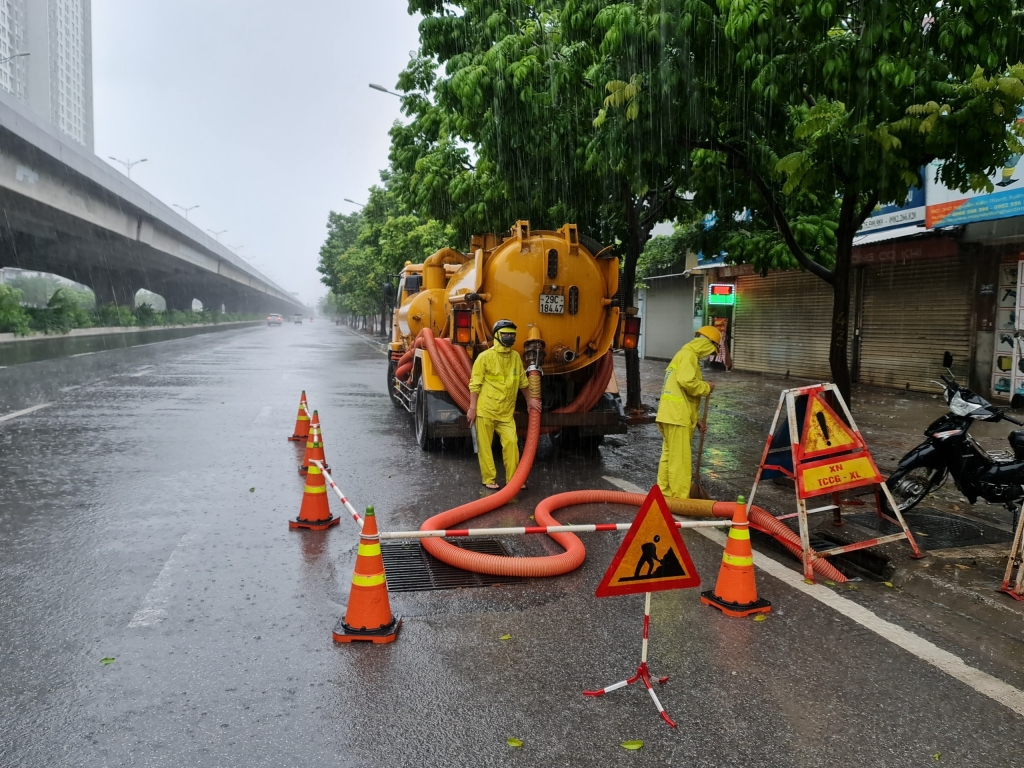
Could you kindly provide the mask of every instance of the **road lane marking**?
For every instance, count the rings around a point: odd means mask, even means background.
[[[97,353],[96,351],[92,351],[90,352],[86,352],[70,355],[71,358],[74,358],[84,356],[92,355]]]
[[[272,411],[272,407],[268,406],[264,406],[256,417],[253,423],[259,423],[265,421],[270,415]]]
[[[168,603],[173,585],[173,577],[179,554],[185,548],[199,539],[199,533],[184,533],[169,557],[144,598],[139,608],[135,613],[126,627],[131,628],[152,626],[167,618],[167,613],[164,606]]]
[[[154,365],[147,365],[139,368],[135,371],[124,375],[131,377],[138,377],[146,375],[152,372],[155,367]]]
[[[1024,692],[993,676],[969,665],[961,658],[898,625],[884,619],[863,606],[837,594],[827,587],[819,584],[807,584],[801,574],[774,560],[759,553],[755,565],[794,589],[820,602],[947,674],[1024,717]],[[645,494],[645,490],[632,483],[605,475],[605,480],[627,492]],[[727,535],[712,529],[693,529],[699,534],[724,547]]]
[[[45,408],[50,406],[49,402],[44,404],[36,405],[25,409],[10,413],[0,417],[0,422],[4,422]]]

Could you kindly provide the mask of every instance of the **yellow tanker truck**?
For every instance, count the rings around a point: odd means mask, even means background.
[[[464,415],[469,403],[468,383],[473,358],[492,344],[491,329],[498,319],[511,319],[519,328],[515,347],[528,368],[543,372],[541,427],[559,446],[593,451],[606,434],[625,433],[626,423],[614,373],[611,350],[617,347],[635,348],[639,333],[639,318],[621,314],[618,293],[619,260],[610,250],[579,234],[576,225],[566,224],[556,231],[531,231],[529,221],[517,221],[508,237],[480,236],[472,238],[468,255],[452,249],[442,249],[419,264],[407,263],[400,275],[397,291],[398,307],[393,316],[387,383],[392,403],[412,413],[418,445],[425,450],[460,444],[471,434]],[[521,431],[525,430],[527,415],[521,401],[515,415]]]

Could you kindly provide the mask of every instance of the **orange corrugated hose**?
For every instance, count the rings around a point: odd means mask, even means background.
[[[561,575],[577,568],[585,558],[585,547],[574,533],[549,534],[565,551],[558,555],[517,558],[481,554],[462,549],[439,539],[423,539],[422,544],[432,555],[451,565],[470,571],[495,575],[533,577]],[[398,361],[396,378],[403,378],[411,371],[415,348],[426,348],[446,390],[464,412],[469,409],[468,383],[471,373],[471,363],[464,348],[452,344],[448,338],[436,338],[430,329],[423,329],[412,346]],[[421,531],[451,528],[507,504],[523,486],[532,468],[540,435],[555,428],[540,428],[540,414],[531,412],[523,455],[512,479],[498,493],[443,512],[423,522]],[[609,503],[640,507],[644,498],[643,494],[598,490],[583,490],[558,494],[545,499],[537,505],[534,517],[538,526],[559,525],[552,513],[566,507],[585,504]],[[599,367],[570,404],[556,409],[555,413],[578,413],[591,411],[606,390],[613,368],[611,353],[607,353],[595,364]],[[800,558],[802,550],[798,535],[760,507],[750,507],[750,522],[755,528],[771,535],[796,557]],[[730,518],[735,507],[733,502],[668,499],[670,509],[675,515]],[[824,559],[815,559],[813,569],[821,576],[839,583],[847,581],[846,577]],[[530,388],[532,396],[540,398],[540,374],[531,373]]]

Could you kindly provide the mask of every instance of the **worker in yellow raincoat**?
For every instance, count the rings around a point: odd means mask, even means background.
[[[470,395],[470,407],[466,414],[470,428],[476,430],[478,441],[478,457],[483,485],[490,490],[497,490],[496,471],[492,449],[493,434],[497,432],[500,439],[507,483],[514,474],[519,462],[518,438],[513,417],[517,391],[521,391],[530,410],[541,411],[541,402],[530,396],[527,377],[520,355],[513,348],[516,338],[516,326],[511,320],[499,320],[493,327],[494,345],[475,358],[469,385]]]
[[[699,360],[718,352],[722,339],[721,332],[713,326],[704,326],[697,331],[694,339],[683,346],[673,358],[666,369],[656,420],[663,437],[663,444],[658,473],[658,484],[666,497],[689,498],[692,473],[691,443],[694,429],[699,419],[699,405],[701,398],[713,391],[715,384],[703,381]]]

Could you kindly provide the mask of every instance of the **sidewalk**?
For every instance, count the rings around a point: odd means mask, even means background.
[[[911,560],[906,542],[898,542],[865,551],[869,559],[860,575],[890,582],[928,601],[987,624],[999,624],[1004,632],[1007,617],[1024,629],[1024,605],[996,592],[1001,582],[1012,535],[1010,514],[1002,507],[980,502],[971,506],[949,479],[945,487],[930,495],[905,517],[921,548],[929,554],[924,560]],[[730,499],[740,494],[748,497],[781,390],[814,382],[741,372],[705,371],[705,378],[717,385],[711,401],[702,475],[706,489],[716,499]],[[923,429],[948,410],[937,387],[935,395],[859,386],[854,391],[851,410],[883,476],[889,474],[906,452],[924,440]],[[811,516],[812,531],[827,538],[854,541],[878,535],[878,531],[857,523],[872,523],[866,511],[845,510],[843,527],[833,527],[830,513]],[[756,503],[776,515],[796,512],[792,484],[764,483],[758,489]],[[666,363],[660,361],[640,361],[644,404],[656,409]],[[978,424],[970,430],[985,448],[1006,448],[1006,435],[1015,427],[1007,424]],[[654,425],[634,429],[655,430]]]

